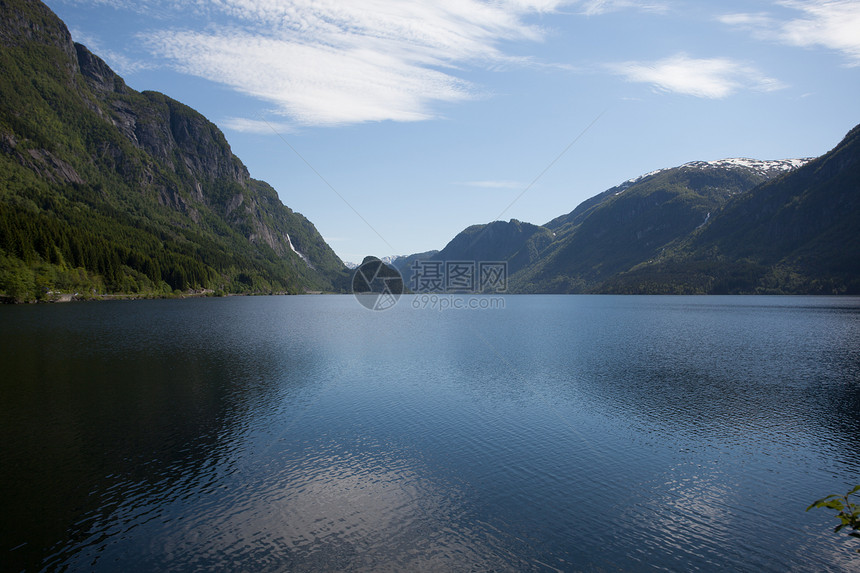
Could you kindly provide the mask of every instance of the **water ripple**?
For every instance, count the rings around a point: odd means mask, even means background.
[[[0,340],[7,376],[0,384],[0,485],[8,495],[0,544],[10,570],[139,570],[384,571],[849,570],[860,567],[848,539],[833,535],[830,514],[803,511],[812,499],[843,490],[860,477],[860,303],[854,298],[508,297],[504,312],[427,314],[399,306],[385,313],[367,312],[348,297],[281,297],[13,309],[0,322]]]

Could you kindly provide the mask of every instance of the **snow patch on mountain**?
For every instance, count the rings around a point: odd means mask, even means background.
[[[393,255],[380,258],[383,263],[390,266],[398,259],[402,258],[406,255]],[[348,269],[352,270],[357,268],[362,264],[360,263],[347,261],[343,263]]]
[[[635,184],[647,178],[672,168],[663,168],[661,169],[655,170],[636,177],[628,180],[624,182],[618,186],[619,190],[614,195],[618,195],[622,193],[630,187]]]
[[[683,165],[682,167],[689,167],[746,168],[758,171],[764,174],[769,175],[775,172],[787,172],[798,168],[804,165],[814,158],[783,159],[785,160],[759,160],[747,158],[728,158],[714,161],[694,161]]]
[[[766,176],[770,177],[799,168],[815,158],[801,158],[777,160],[759,160],[748,158],[727,158],[713,161],[693,161],[684,164],[677,168],[720,168],[729,169],[744,168],[757,171]],[[619,195],[635,184],[655,175],[675,168],[662,168],[644,174],[626,181],[618,186],[618,191],[613,195]]]

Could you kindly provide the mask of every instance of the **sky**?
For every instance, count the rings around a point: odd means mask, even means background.
[[[287,206],[309,218],[343,261],[359,262],[366,256],[404,255],[442,248],[467,226],[512,218],[542,225],[608,188],[650,171],[694,161],[739,157],[779,159],[819,156],[833,148],[860,120],[860,0],[697,1],[643,0],[47,0],[48,6],[64,20],[76,40],[104,59],[134,90],[157,90],[198,110],[222,129],[235,154],[247,165],[252,177],[270,182]]]

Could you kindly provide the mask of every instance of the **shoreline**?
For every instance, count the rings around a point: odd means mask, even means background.
[[[326,295],[349,295],[354,293],[343,292],[307,291],[300,293],[279,292],[257,293],[229,293],[217,294],[209,292],[189,292],[178,294],[133,294],[123,293],[92,295],[87,297],[65,293],[53,298],[24,301],[17,301],[7,295],[0,295],[0,306],[78,303],[112,301],[160,300],[177,300],[193,298],[213,298],[267,296],[303,296]],[[504,296],[609,296],[632,297],[682,297],[686,296],[699,297],[831,297],[860,297],[860,294],[836,293],[751,293],[713,294],[703,293],[689,294],[601,293],[498,293]],[[404,295],[427,296],[427,293],[403,293]],[[443,296],[443,293],[431,293],[435,296]],[[465,296],[483,296],[475,293]]]
[[[160,294],[120,293],[86,295],[66,293],[50,293],[47,298],[33,300],[19,301],[10,296],[0,295],[0,305],[62,304],[70,303],[128,300],[184,299],[195,298],[222,298],[238,296],[290,296],[302,294],[312,295],[329,294],[322,291],[308,291],[304,293],[277,292],[259,293],[217,293],[209,288],[201,291],[192,291],[180,293]]]

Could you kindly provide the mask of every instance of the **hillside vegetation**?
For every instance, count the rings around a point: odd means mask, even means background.
[[[303,292],[307,290],[342,290],[348,286],[346,268],[307,219],[283,205],[272,187],[251,177],[218,128],[194,110],[162,94],[132,90],[103,61],[72,39],[64,24],[41,2],[15,0],[0,2],[0,222],[0,292],[16,300],[40,299],[62,292],[89,296],[106,293],[156,295],[197,290],[230,293]]]

